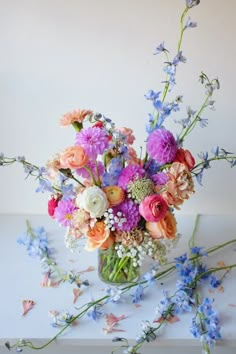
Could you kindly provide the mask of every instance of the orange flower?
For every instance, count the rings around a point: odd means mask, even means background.
[[[114,236],[113,236],[112,232],[110,232],[110,236],[108,238],[100,247],[101,250],[106,250],[112,246],[115,240]]]
[[[59,122],[60,126],[65,127],[66,127],[75,122],[82,123],[86,116],[88,115],[92,115],[94,113],[90,110],[83,110],[77,109],[79,110],[75,110],[64,115],[63,116]]]
[[[83,167],[87,162],[88,160],[88,156],[87,156],[85,151],[82,147],[78,146],[73,146],[65,149],[65,150],[60,156],[60,164],[61,168],[68,168],[75,169]]]
[[[123,202],[125,198],[125,194],[123,190],[123,189],[118,186],[106,186],[108,187],[104,187],[103,190],[107,197],[110,207],[112,207],[118,205],[122,202]]]
[[[104,222],[102,221],[98,221],[94,226],[94,227],[89,230],[87,234],[87,243],[85,247],[85,249],[89,251],[93,251],[95,249],[102,247],[102,245],[107,241],[108,243],[108,237],[109,239],[111,233],[109,229],[106,229],[106,226]]]
[[[146,222],[146,228],[152,238],[157,239],[162,238],[173,239],[176,237],[177,227],[176,228],[177,223],[175,218],[173,214],[169,211],[168,211],[163,219],[156,223],[154,222]]]
[[[179,209],[179,205],[181,205],[185,200],[189,199],[190,195],[194,192],[194,185],[191,174],[184,164],[178,162],[174,162],[171,166],[167,173],[169,180],[166,184],[165,191],[161,195],[166,201],[169,206],[173,206],[177,209]]]

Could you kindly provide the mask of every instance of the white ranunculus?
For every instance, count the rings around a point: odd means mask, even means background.
[[[76,200],[76,205],[80,208],[85,210],[89,213],[91,217],[98,218],[96,217],[101,217],[108,208],[109,204],[106,195],[100,188],[96,186],[92,186],[85,189],[82,194],[79,195]]]

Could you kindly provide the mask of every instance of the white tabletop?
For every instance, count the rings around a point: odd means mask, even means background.
[[[74,305],[72,291],[74,286],[67,283],[62,284],[56,288],[42,288],[40,284],[42,277],[42,270],[39,260],[28,257],[24,247],[16,243],[17,238],[25,229],[26,216],[34,227],[44,226],[49,234],[50,244],[56,251],[55,257],[62,269],[81,271],[92,265],[97,266],[97,254],[84,251],[78,254],[72,254],[64,245],[64,229],[58,227],[57,223],[47,216],[0,215],[1,258],[0,277],[1,282],[0,321],[0,353],[7,353],[4,343],[7,339],[12,343],[21,338],[34,340],[37,344],[42,343],[56,334],[58,330],[50,326],[49,310],[67,310],[76,315],[77,311],[74,306],[79,307],[90,300],[102,297],[106,292],[107,285],[103,283],[98,279],[96,270],[82,275],[83,279],[88,279],[91,285],[84,289],[83,293]],[[119,328],[125,331],[105,335],[102,330],[105,326],[104,317],[94,322],[86,316],[80,320],[78,326],[69,329],[56,341],[57,353],[68,351],[69,346],[71,354],[78,345],[83,349],[80,353],[87,353],[88,348],[96,347],[96,353],[110,353],[110,348],[115,346],[111,341],[114,336],[121,335],[133,341],[140,332],[140,324],[142,320],[149,320],[151,323],[154,318],[154,309],[162,296],[162,290],[174,290],[176,274],[172,274],[147,290],[145,298],[140,307],[136,307],[132,302],[128,294],[120,304],[107,304],[103,309],[105,313],[113,313],[117,316],[124,314],[128,317],[120,323]],[[215,299],[215,307],[220,315],[223,339],[219,344],[219,354],[224,346],[224,353],[234,353],[236,348],[236,307],[231,305],[236,304],[236,294],[235,269],[227,275],[224,281],[224,292],[209,292],[209,286],[205,287],[202,292]],[[201,353],[200,344],[189,332],[192,314],[180,315],[180,321],[164,328],[157,340],[146,347],[143,353],[157,353],[157,347],[162,347],[162,353],[177,353],[178,347],[182,354],[184,347],[192,348],[190,353]],[[201,216],[196,236],[196,245],[210,247],[236,237],[236,215],[217,216]],[[172,251],[170,259],[187,251],[188,241],[193,229],[195,216],[177,215],[179,233],[183,234],[179,241],[177,248]],[[236,244],[211,255],[206,260],[207,264],[215,265],[219,261],[223,261],[227,264],[236,263]],[[23,318],[21,302],[25,299],[35,300],[36,306]],[[55,351],[55,345],[40,352],[46,353]]]

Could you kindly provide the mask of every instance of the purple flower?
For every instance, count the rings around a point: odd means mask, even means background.
[[[121,224],[117,223],[114,225],[117,230],[122,231],[129,231],[137,226],[138,222],[139,222],[141,217],[139,213],[139,208],[138,204],[137,204],[131,200],[126,200],[116,207],[113,208],[114,214],[115,215],[120,212],[122,213],[122,217],[126,219],[126,221]]]
[[[71,220],[73,211],[77,209],[71,199],[66,199],[68,200],[60,200],[57,207],[56,207],[54,215],[56,219],[61,225],[66,227],[70,225]]]
[[[87,154],[91,157],[96,158],[97,155],[102,154],[103,154],[104,150],[108,147],[108,136],[107,131],[98,127],[89,127],[83,129],[79,132],[76,135],[76,139],[75,143],[80,146],[83,147]]]
[[[145,171],[141,166],[137,165],[130,165],[126,167],[121,171],[118,181],[118,185],[123,189],[126,190],[128,186],[129,183],[138,179],[145,177]]]
[[[151,176],[152,180],[158,185],[162,185],[161,186],[166,184],[169,180],[169,178],[164,172],[160,172]]]
[[[105,169],[103,163],[100,161],[99,160],[96,167],[96,163],[94,161],[90,161],[85,165],[88,166],[92,171],[92,172],[96,179],[97,179],[98,175],[99,177],[103,175]],[[91,178],[87,170],[83,167],[82,168],[76,169],[76,173],[80,176],[86,179],[88,179],[90,180]]]
[[[177,144],[173,135],[170,131],[163,129],[159,129],[155,130],[149,135],[147,143],[147,151],[151,158],[152,158],[157,162],[160,164],[164,164],[169,163],[173,161],[176,155],[177,149]]]

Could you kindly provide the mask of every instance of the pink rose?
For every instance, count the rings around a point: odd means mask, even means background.
[[[167,211],[167,205],[165,201],[161,196],[157,194],[153,194],[153,195],[148,196],[140,203],[139,208],[139,212],[143,217],[146,221],[155,222],[157,222],[162,219],[165,215]]]
[[[67,169],[65,168],[75,169],[82,168],[87,163],[88,159],[88,157],[85,151],[82,147],[78,146],[73,146],[65,149],[65,150],[60,156],[60,167]]]

